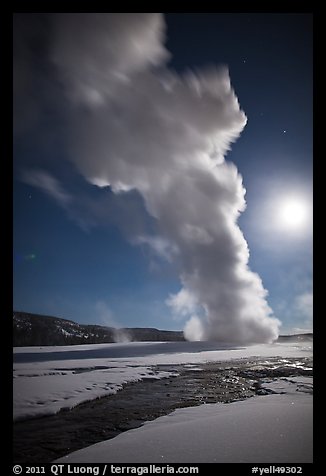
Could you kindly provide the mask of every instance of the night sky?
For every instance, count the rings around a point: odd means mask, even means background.
[[[58,316],[82,323],[108,324],[124,327],[154,327],[164,329],[183,329],[189,316],[185,312],[175,313],[167,301],[180,290],[181,283],[191,289],[204,306],[205,289],[197,292],[193,281],[181,278],[190,268],[191,252],[174,253],[173,231],[167,227],[166,208],[152,214],[148,207],[155,202],[141,187],[118,191],[95,181],[91,182],[92,164],[98,164],[96,171],[103,171],[102,162],[95,156],[108,146],[99,143],[103,138],[93,124],[101,128],[102,99],[95,91],[111,96],[103,76],[111,69],[104,69],[99,31],[106,28],[104,19],[98,23],[86,20],[80,24],[75,14],[63,19],[54,14],[16,14],[14,20],[14,252],[13,269],[15,310]],[[171,55],[157,62],[155,73],[142,72],[147,77],[171,72],[179,78],[192,72],[196,75],[220,65],[228,67],[231,85],[248,122],[242,127],[225,155],[226,161],[234,163],[242,177],[247,207],[238,220],[250,253],[249,268],[260,276],[264,288],[268,291],[267,300],[275,315],[281,322],[280,333],[311,331],[312,324],[312,14],[278,13],[176,13],[164,15],[165,29],[159,41]],[[132,108],[111,97],[110,119],[136,125],[144,136],[157,134],[155,126],[141,125],[147,99],[143,102],[133,80],[123,88],[136,87],[131,100],[138,104]],[[122,35],[128,38],[138,34],[132,17],[109,23],[108,29],[122,24]],[[81,72],[94,89],[88,105],[77,96]],[[95,66],[92,77],[83,62],[84,44],[101,67],[101,76]],[[119,150],[130,151],[136,136],[129,127]],[[125,50],[116,48],[109,59],[116,70],[122,71],[120,60]],[[69,47],[70,23],[80,40],[79,50]],[[116,154],[111,160],[110,174],[120,169],[117,162],[125,159]],[[158,96],[158,106],[154,110],[163,115],[163,99]],[[147,236],[166,236],[169,241],[149,240]],[[127,70],[119,79],[138,74]],[[170,209],[185,206],[176,200]],[[165,131],[157,139],[164,146]],[[287,214],[283,211],[291,202],[294,206]],[[89,41],[83,42],[83,33],[86,28]],[[132,55],[125,63],[131,68]],[[117,36],[116,45],[125,45]],[[220,257],[215,264],[219,270]],[[92,34],[99,35],[93,42]]]

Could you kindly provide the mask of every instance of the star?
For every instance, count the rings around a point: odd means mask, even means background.
[[[287,134],[287,130],[283,130],[284,135],[286,132]]]

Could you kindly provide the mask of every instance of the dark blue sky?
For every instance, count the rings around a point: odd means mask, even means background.
[[[53,315],[85,323],[111,323],[128,327],[155,327],[165,329],[182,329],[184,321],[175,319],[164,302],[169,294],[177,292],[180,287],[177,268],[157,258],[148,248],[131,243],[133,233],[145,226],[151,227],[151,218],[147,215],[141,198],[136,194],[121,204],[116,203],[112,193],[102,198],[103,190],[87,184],[66,159],[68,154],[64,132],[67,113],[65,103],[61,104],[62,86],[58,80],[51,81],[52,67],[46,52],[47,33],[45,26],[52,18],[26,14],[16,19],[18,25],[24,24],[25,31],[14,30],[15,57],[17,61],[16,78],[19,84],[15,90],[17,106],[13,113],[17,123],[14,151],[14,252],[13,270],[15,310]],[[288,332],[311,329],[312,269],[311,221],[301,228],[279,228],[273,223],[289,195],[310,205],[312,196],[312,14],[195,13],[165,14],[167,40],[165,45],[172,55],[167,66],[179,73],[212,65],[228,65],[232,85],[249,122],[227,156],[227,160],[234,162],[243,178],[246,194],[247,208],[238,222],[250,247],[250,267],[261,276],[264,286],[269,292],[268,302],[283,325],[281,331]],[[49,170],[81,197],[77,215],[88,218],[78,220],[40,188],[21,179],[22,172],[36,167]],[[84,211],[82,198],[87,196],[87,204],[92,200],[104,200],[110,210],[103,226],[96,217],[92,227],[92,206]],[[23,33],[32,38],[28,47],[21,48]],[[39,40],[45,37],[45,47]]]

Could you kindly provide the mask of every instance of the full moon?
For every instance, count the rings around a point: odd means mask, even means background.
[[[290,198],[285,200],[279,206],[279,225],[283,228],[291,230],[295,230],[303,227],[307,223],[308,215],[308,207],[306,203],[302,200],[294,198]]]

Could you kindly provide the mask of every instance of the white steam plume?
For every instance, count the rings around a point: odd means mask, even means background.
[[[129,332],[119,326],[119,325],[114,317],[112,312],[106,304],[106,303],[102,301],[97,301],[95,307],[95,311],[102,325],[112,328],[114,342],[131,342],[131,337]]]
[[[116,194],[135,189],[143,196],[149,214],[156,218],[161,235],[160,239],[139,237],[139,241],[160,245],[161,252],[171,249],[178,257],[182,287],[180,293],[167,299],[173,310],[189,318],[184,330],[186,338],[192,340],[225,340],[235,342],[270,342],[277,338],[279,321],[274,318],[266,300],[266,292],[259,277],[248,268],[249,254],[247,244],[237,223],[240,212],[245,209],[245,190],[235,164],[225,161],[224,156],[245,126],[246,118],[231,87],[227,68],[219,68],[178,76],[163,66],[168,54],[163,45],[164,22],[160,14],[57,14],[55,18],[55,33],[52,49],[52,58],[67,89],[67,96],[71,102],[71,159],[88,181],[99,186],[110,186]]]

